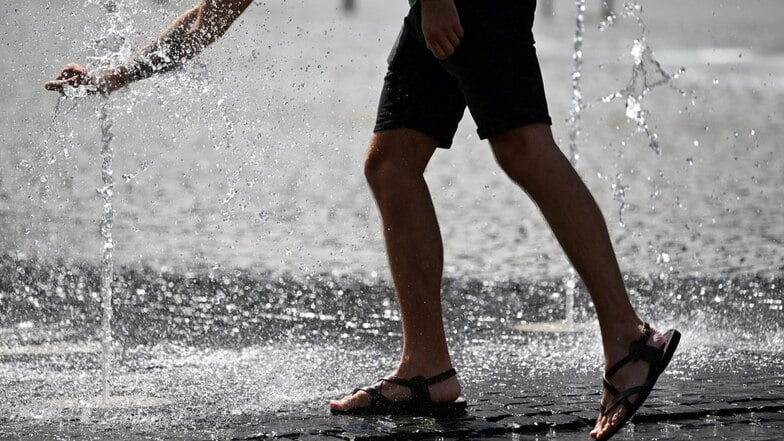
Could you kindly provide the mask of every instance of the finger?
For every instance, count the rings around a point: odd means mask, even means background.
[[[68,63],[61,71],[60,76],[63,78],[68,78],[76,76],[84,75],[87,71],[87,69],[80,65],[75,63]]]
[[[425,38],[425,45],[430,52],[437,58],[440,60],[444,53],[441,49],[441,44],[440,46],[434,36],[433,38]]]
[[[452,29],[459,38],[463,38],[464,36],[464,31],[461,24],[458,22],[454,28]]]
[[[452,32],[448,33],[447,37],[452,46],[455,47],[459,46],[460,42],[460,37],[456,34],[457,33]]]
[[[67,83],[67,80],[53,80],[55,81],[50,81],[45,83],[44,86],[47,90],[53,91],[57,91],[62,90],[64,84]]]
[[[439,41],[440,46],[442,50],[443,56],[441,59],[444,59],[450,56],[454,53],[455,49],[454,45],[452,44],[450,40],[447,36],[443,36]]]
[[[74,71],[78,72],[84,70],[84,68],[80,65],[76,63],[70,63],[65,66],[64,65],[63,71]]]
[[[50,81],[45,83],[44,87],[49,90],[56,91],[62,91],[65,85],[70,85],[76,87],[76,78],[68,78],[70,79],[65,79]]]
[[[438,41],[434,39],[435,40],[428,42],[427,47],[433,54],[437,59],[442,59],[446,58],[446,54],[444,50]]]
[[[77,78],[82,75],[82,72],[78,70],[68,69],[64,69],[61,74],[63,80],[64,79],[68,79]]]

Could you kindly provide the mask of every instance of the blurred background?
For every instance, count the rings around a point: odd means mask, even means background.
[[[182,71],[133,85],[111,97],[115,155],[117,261],[124,265],[162,265],[184,268],[239,267],[291,271],[386,272],[376,212],[360,171],[364,146],[372,128],[385,62],[407,9],[405,2],[358,2],[348,15],[337,2],[285,1],[253,5],[225,37]],[[601,104],[599,99],[626,87],[632,76],[632,46],[642,33],[635,20],[622,18],[600,32],[601,6],[588,3],[583,82],[585,100],[578,168],[603,207],[625,270],[646,273],[670,269],[701,274],[782,269],[782,160],[775,154],[782,102],[781,2],[756,0],[740,2],[640,2],[654,56],[670,74],[686,69],[670,86],[654,89],[643,102],[649,125],[658,136],[662,154],[655,154],[626,113],[624,98]],[[101,6],[28,2],[2,7],[6,104],[2,109],[0,208],[2,250],[11,256],[95,261],[99,257],[100,183],[100,135],[96,110],[99,99],[64,100],[55,113],[59,96],[40,87],[67,62],[95,63],[95,36],[105,20]],[[477,139],[473,122],[466,114],[452,151],[438,151],[427,173],[442,224],[449,272],[475,274],[560,275],[569,267],[534,206],[499,171],[486,144]],[[570,1],[554,1],[552,16],[541,13],[535,31],[557,138],[567,150],[575,8]],[[138,1],[129,1],[124,25],[129,47],[140,47],[192,3],[185,1]]]

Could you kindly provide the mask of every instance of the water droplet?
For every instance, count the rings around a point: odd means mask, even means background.
[[[698,140],[694,140],[693,143],[694,146],[697,147],[701,144],[699,142]]]
[[[686,159],[687,164],[690,166],[692,166],[694,162],[693,158],[690,157]]]

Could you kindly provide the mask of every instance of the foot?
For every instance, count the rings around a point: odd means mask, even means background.
[[[625,365],[612,376],[611,383],[618,391],[622,391],[645,384],[652,363],[638,360]],[[601,439],[613,430],[626,417],[628,410],[624,405],[618,405],[606,415],[598,415],[595,428],[590,433],[591,437]],[[636,335],[621,343],[614,344],[612,348],[605,348],[605,371],[629,354],[629,345],[640,338],[639,330]],[[651,326],[650,336],[646,344],[660,349],[664,348],[666,341],[662,333]],[[601,404],[602,409],[610,406],[614,399],[613,393],[604,388]],[[634,403],[639,399],[639,394],[635,394],[628,397],[629,402]]]
[[[461,387],[456,375],[432,385],[427,388],[432,402],[452,402],[459,398],[461,391]],[[370,406],[370,395],[362,389],[338,400],[330,400],[329,405],[330,409],[344,412],[352,409]],[[410,388],[387,381],[380,381],[373,386],[380,386],[382,395],[391,401],[403,401],[412,399],[412,393]],[[399,366],[396,370],[389,375],[393,376],[408,379],[418,376],[429,378],[451,368],[422,369],[415,371]]]

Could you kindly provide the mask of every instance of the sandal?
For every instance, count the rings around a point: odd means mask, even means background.
[[[676,330],[669,330],[663,335],[666,341],[665,346],[661,349],[646,344],[651,335],[649,323],[644,323],[642,334],[639,340],[631,344],[629,354],[611,367],[605,374],[603,378],[604,388],[612,394],[614,398],[610,405],[600,407],[601,416],[607,415],[620,405],[624,406],[627,411],[622,420],[618,423],[605,435],[596,441],[603,441],[608,440],[615,434],[630,420],[650,394],[658,378],[670,362],[679,343],[681,334]],[[650,363],[648,375],[645,381],[642,385],[630,388],[624,391],[619,391],[609,382],[612,378],[623,366],[638,360]],[[628,398],[633,395],[639,395],[634,402],[630,402]]]
[[[452,368],[438,375],[428,378],[421,376],[406,379],[395,376],[390,376],[380,379],[378,383],[374,385],[355,389],[350,395],[353,395],[360,391],[366,392],[370,397],[370,402],[368,406],[353,408],[346,411],[331,409],[331,413],[335,415],[399,415],[445,417],[464,414],[467,404],[466,400],[462,397],[450,402],[432,402],[428,387],[452,377],[456,375],[456,371]],[[381,393],[384,382],[387,382],[407,387],[411,390],[412,397],[406,400],[394,401],[386,397]]]

